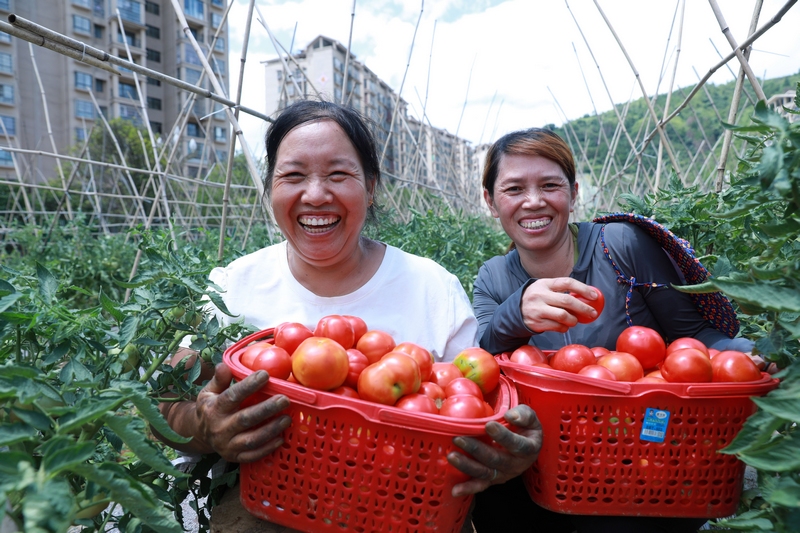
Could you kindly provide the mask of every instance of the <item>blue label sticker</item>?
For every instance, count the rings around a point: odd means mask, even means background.
[[[645,414],[640,435],[640,440],[655,442],[664,442],[670,416],[669,411],[661,410],[653,408],[647,408]]]

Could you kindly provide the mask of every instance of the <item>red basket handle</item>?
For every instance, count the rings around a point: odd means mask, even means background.
[[[585,376],[574,373],[561,371],[544,367],[539,367],[526,365],[509,361],[497,360],[501,367],[507,367],[519,372],[543,375],[548,377],[564,379],[592,386],[626,394],[630,393],[631,387],[630,383],[618,382]]]
[[[734,383],[714,383],[691,385],[687,386],[685,392],[688,396],[699,397],[705,397],[722,395],[726,396],[731,395],[743,396],[750,395],[763,395],[778,386],[779,381],[766,373],[762,372],[762,379],[758,381],[748,383],[744,382]]]

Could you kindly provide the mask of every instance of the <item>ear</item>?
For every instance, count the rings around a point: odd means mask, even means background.
[[[494,218],[499,218],[500,215],[494,207],[491,195],[487,189],[484,189],[483,194],[485,203],[486,203],[491,213]]]
[[[573,184],[573,188],[571,192],[570,208],[570,212],[571,214],[574,210],[574,209],[578,194],[578,190],[579,186],[577,181]]]

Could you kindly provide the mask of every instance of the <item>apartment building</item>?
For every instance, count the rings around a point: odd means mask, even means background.
[[[139,76],[140,99],[133,73],[126,69],[118,76],[40,47],[0,32],[0,121],[6,130],[0,132],[0,175],[15,171],[11,152],[1,149],[6,146],[51,152],[53,142],[59,154],[67,154],[82,143],[92,129],[102,127],[99,113],[109,119],[121,118],[142,126],[147,118],[158,143],[176,141],[180,143],[182,171],[192,176],[218,158],[226,158],[229,129],[224,113],[210,114],[222,108],[206,99],[197,98],[188,117],[178,122],[181,131],[172,131],[182,109],[189,106],[190,94],[152,78]],[[199,83],[202,72],[201,62],[180,27],[170,0],[0,0],[0,15],[4,20],[10,12],[120,58],[127,59],[151,69],[193,83]],[[224,87],[228,87],[227,54],[227,29],[222,23],[226,0],[179,0],[192,33],[206,52],[213,46],[210,62]],[[27,181],[46,181],[54,176],[55,160],[49,156],[26,160]],[[202,85],[209,87],[205,77]],[[34,58],[39,77],[34,69]]]
[[[321,35],[313,39],[302,51],[264,62],[266,111],[270,116],[297,99],[318,98],[338,102],[345,102],[358,110],[373,123],[379,150],[383,153],[383,172],[387,178],[409,183],[414,183],[444,191],[453,201],[466,200],[465,194],[474,195],[473,186],[477,179],[472,147],[469,142],[409,115],[409,104],[401,98],[398,103],[396,92],[353,55],[347,58],[347,48],[336,40]]]

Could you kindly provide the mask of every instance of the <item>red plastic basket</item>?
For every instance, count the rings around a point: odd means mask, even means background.
[[[264,388],[248,400],[251,405],[277,394],[286,394],[292,405],[284,412],[292,417],[294,423],[283,433],[284,445],[260,461],[240,465],[240,498],[245,508],[257,517],[307,532],[347,531],[366,532],[459,532],[466,518],[473,497],[451,497],[452,487],[468,478],[447,462],[446,454],[458,449],[451,440],[458,435],[488,439],[484,426],[488,420],[501,421],[506,410],[517,405],[517,393],[510,381],[502,375],[500,385],[486,400],[495,408],[495,416],[468,420],[410,412],[391,407],[314,390],[282,380],[270,380]],[[272,336],[273,329],[267,329],[244,338],[225,351],[223,358],[238,380],[253,372],[238,361],[242,350],[251,343]]]
[[[761,380],[747,383],[676,384],[621,383],[512,363],[503,354],[498,358],[504,373],[516,384],[520,402],[534,408],[543,426],[544,441],[538,460],[523,476],[531,498],[539,505],[556,512],[589,515],[648,516],[714,518],[734,514],[742,489],[745,465],[734,456],[716,453],[730,443],[756,408],[750,397],[763,395],[778,386],[779,381],[764,373]]]

